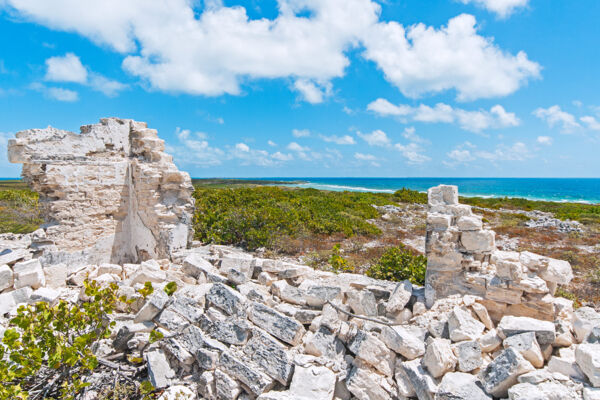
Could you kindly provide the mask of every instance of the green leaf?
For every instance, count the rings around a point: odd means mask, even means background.
[[[173,295],[178,288],[176,282],[169,282],[164,288],[164,292],[169,296]]]

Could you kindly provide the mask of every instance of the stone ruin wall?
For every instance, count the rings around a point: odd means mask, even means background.
[[[164,141],[158,138],[156,130],[147,128],[147,124],[127,119],[105,118],[98,124],[81,126],[81,134],[50,128],[21,131],[7,144],[10,162],[23,164],[22,177],[40,196],[40,206],[46,221],[44,227],[46,236],[37,243],[48,263],[90,264],[138,262],[154,258],[169,258],[173,252],[186,248],[192,239],[191,221],[193,213],[192,183],[188,174],[177,169],[170,155],[164,153]]]
[[[437,299],[447,297],[454,294],[469,294],[481,297],[492,318],[499,321],[503,315],[526,316],[553,321],[560,310],[560,306],[555,302],[553,297],[558,284],[568,284],[573,277],[571,267],[568,262],[538,255],[530,252],[500,251],[495,247],[495,231],[483,228],[482,217],[473,214],[470,206],[459,204],[457,186],[442,185],[428,189],[428,211],[427,218],[426,251],[428,261],[425,290],[427,305],[431,306]]]

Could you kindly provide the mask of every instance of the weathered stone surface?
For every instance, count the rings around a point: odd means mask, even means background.
[[[433,377],[438,378],[446,373],[455,370],[457,359],[451,347],[451,342],[447,339],[436,338],[428,340],[427,348],[422,363]]]
[[[327,327],[322,324],[316,332],[307,334],[307,338],[304,344],[305,352],[312,355],[319,357],[323,356],[333,360],[343,357],[344,351],[344,345],[338,337]]]
[[[228,352],[224,352],[221,356],[218,365],[220,369],[241,382],[247,386],[255,395],[259,395],[273,386],[275,381],[263,373],[253,366],[241,360]]]
[[[505,338],[521,333],[534,332],[539,345],[552,344],[555,339],[555,327],[553,323],[549,321],[542,321],[527,317],[504,316],[498,325],[497,330],[500,337]]]
[[[578,345],[575,351],[575,356],[577,364],[585,374],[594,387],[600,387],[600,344],[583,343],[583,344]]]
[[[206,295],[206,300],[229,315],[243,316],[245,313],[245,302],[243,297],[240,293],[221,283],[215,283],[211,288]]]
[[[378,374],[365,368],[361,368],[354,366],[349,373],[346,379],[348,389],[358,400],[386,400],[390,398],[390,394],[380,385],[381,378]]]
[[[317,366],[310,366],[306,367],[300,366],[296,366],[294,370],[292,381],[290,385],[289,394],[292,399],[317,400],[331,400],[334,394],[336,382],[336,376],[331,370],[325,367]]]
[[[547,381],[536,385],[529,383],[520,383],[512,387],[508,391],[508,396],[510,400],[577,400],[581,398],[576,391],[557,382],[551,381]]]
[[[600,400],[600,388],[595,388],[585,387],[582,392],[583,396],[583,400]]]
[[[63,264],[55,264],[43,268],[44,275],[45,279],[45,286],[52,288],[57,289],[65,286],[68,276],[68,270],[67,265]],[[100,267],[99,270],[100,273]]]
[[[389,298],[386,305],[386,311],[389,313],[396,313],[402,311],[409,301],[411,297],[412,293],[412,284],[407,280],[406,280],[397,284]]]
[[[491,252],[495,247],[495,234],[493,231],[485,230],[480,230],[478,231],[466,231],[461,234],[461,243],[467,251],[478,252]]]
[[[147,129],[146,124],[130,120],[109,118],[101,120],[99,124],[82,126],[80,134],[50,128],[21,131],[8,144],[9,161],[23,164],[23,177],[40,195],[40,204],[45,218],[54,223],[46,229],[46,235],[60,250],[51,254],[44,254],[44,258],[52,263],[68,261],[72,264],[142,261],[151,258],[169,258],[173,252],[186,248],[191,237],[191,216],[193,211],[192,184],[188,174],[177,170],[170,156],[163,153],[165,143],[158,138],[155,130]]]
[[[363,290],[361,291],[356,290],[352,290],[346,293],[347,299],[346,303],[350,306],[353,312],[359,315],[372,316],[377,316],[377,303],[374,294],[370,291]]]
[[[150,381],[155,388],[164,388],[170,385],[171,380],[175,377],[175,372],[171,367],[163,351],[159,349],[155,349],[155,350],[148,352],[144,355],[148,369],[148,376]]]
[[[384,343],[371,334],[361,330],[359,331],[348,345],[348,349],[358,358],[379,371],[386,376],[392,376],[393,374],[395,363],[395,354],[386,347]]]
[[[448,326],[450,339],[455,342],[466,340],[477,340],[483,333],[485,326],[481,322],[477,320],[467,311],[459,307],[455,307],[449,316],[448,321]]]
[[[385,326],[382,330],[380,339],[392,350],[410,360],[420,357],[425,353],[425,345],[423,341],[408,330],[402,326],[399,325],[395,326]]]
[[[444,375],[435,395],[435,400],[490,400],[493,398],[484,391],[482,384],[476,376],[470,374],[459,372],[451,372]]]
[[[216,395],[217,399],[221,400],[236,400],[241,392],[242,388],[238,382],[226,373],[218,369],[215,372],[215,381]]]
[[[34,259],[22,262],[15,264],[13,268],[14,276],[14,285],[15,289],[22,288],[27,286],[36,289],[42,286],[45,286],[45,276],[39,259]]]
[[[1,265],[0,268],[0,292],[8,288],[12,287],[14,283],[13,270],[7,265]]]
[[[600,326],[600,313],[596,312],[593,308],[589,307],[581,307],[574,311],[573,320],[573,328],[576,338],[579,343],[583,342],[587,336],[595,326]]]
[[[518,376],[527,372],[534,370],[534,367],[515,350],[512,348],[507,348],[499,355],[482,371],[481,376],[485,391],[495,397],[506,397],[508,393],[508,388],[517,383]]]
[[[488,330],[494,329],[494,324],[490,317],[486,307],[479,303],[475,303],[471,305],[471,307],[476,314],[479,319],[484,325]]]
[[[289,344],[294,345],[299,344],[305,332],[304,327],[296,321],[262,304],[253,301],[248,310],[248,317],[252,322],[272,335]]]
[[[495,329],[489,331],[479,338],[479,341],[482,351],[488,353],[494,351],[501,346],[502,340],[497,333]]]
[[[438,389],[436,382],[428,372],[424,370],[421,364],[421,359],[415,359],[415,360],[403,362],[401,365],[413,388],[419,400],[434,400],[434,396]]]
[[[146,302],[138,312],[135,317],[134,322],[138,323],[152,320],[153,318],[161,312],[167,303],[169,299],[168,295],[163,291],[156,291],[151,295],[147,298]]]
[[[197,397],[192,390],[187,387],[183,385],[177,385],[169,387],[163,393],[157,400],[193,400],[197,399]]]
[[[505,348],[511,347],[519,353],[536,368],[542,368],[544,364],[544,358],[538,343],[534,332],[524,332],[526,333],[517,334],[506,338],[503,343]]]
[[[469,372],[474,370],[478,368],[482,365],[482,351],[480,346],[477,341],[465,341],[454,344],[452,347],[458,361],[457,369],[462,372]]]
[[[258,328],[252,329],[252,337],[243,348],[244,353],[257,364],[270,376],[282,384],[287,385],[294,369],[291,357],[284,346],[265,332]]]

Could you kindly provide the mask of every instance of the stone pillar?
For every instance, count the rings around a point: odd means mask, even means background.
[[[86,264],[138,262],[152,258],[169,258],[173,252],[187,247],[193,236],[192,226],[193,204],[191,179],[187,173],[179,171],[172,161],[172,157],[164,153],[164,142],[158,138],[156,130],[148,129],[145,123],[125,119],[105,118],[98,124],[82,126],[80,134],[49,128],[28,130],[16,133],[16,139],[9,140],[8,153],[10,162],[23,164],[22,176],[29,185],[40,194],[40,206],[46,221],[43,228],[54,246],[47,246],[42,258],[47,263],[65,262],[72,266]]]
[[[456,186],[441,185],[428,189],[428,208],[426,242],[427,268],[425,288],[426,303],[430,308],[437,299],[456,294],[470,294],[480,297],[493,318],[499,319],[504,314],[523,316],[532,316],[539,319],[553,319],[558,307],[553,296],[557,284],[567,284],[573,277],[570,265],[565,261],[557,260],[527,252],[518,252],[498,251],[495,245],[495,231],[483,228],[482,217],[473,214],[470,206],[458,204],[458,190]]]

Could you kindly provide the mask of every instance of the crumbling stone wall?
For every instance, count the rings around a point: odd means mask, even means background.
[[[43,255],[49,263],[68,262],[72,264],[85,264],[138,262],[153,258],[169,258],[174,251],[185,249],[192,238],[191,221],[193,210],[192,187],[189,175],[178,170],[170,156],[164,153],[164,141],[158,138],[156,130],[148,129],[146,123],[125,119],[105,118],[98,124],[81,126],[81,134],[50,128],[21,131],[7,144],[10,162],[23,164],[22,176],[40,195],[40,205],[46,220],[44,227],[46,232]]]
[[[571,267],[568,262],[545,257],[529,252],[499,251],[495,245],[495,231],[483,228],[482,217],[473,214],[470,206],[459,204],[457,186],[441,185],[428,189],[428,204],[426,250],[428,260],[425,291],[427,303],[430,307],[436,300],[454,294],[470,294],[482,297],[493,318],[498,320],[504,315],[528,316],[548,320],[554,320],[561,307],[553,296],[558,284],[568,284],[573,277]]]

